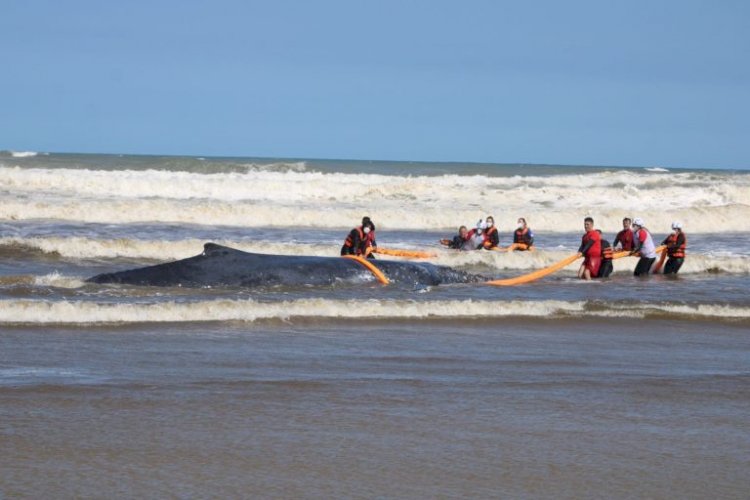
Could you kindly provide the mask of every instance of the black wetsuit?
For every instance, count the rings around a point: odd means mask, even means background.
[[[612,258],[606,255],[611,255],[612,247],[608,240],[601,239],[602,254],[602,258],[597,278],[606,278],[612,273],[613,269]]]

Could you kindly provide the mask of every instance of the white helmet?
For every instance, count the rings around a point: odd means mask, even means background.
[[[682,226],[681,222],[677,221],[673,221],[671,227],[673,229],[682,229]]]
[[[644,227],[645,223],[642,218],[638,217],[636,217],[633,221],[633,225],[636,225],[640,227]]]

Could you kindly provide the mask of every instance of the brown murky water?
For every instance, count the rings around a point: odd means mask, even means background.
[[[652,320],[507,320],[496,322],[423,321],[315,322],[65,328],[5,327],[0,332],[0,498],[180,497],[343,498],[747,498],[750,485],[750,332],[746,323],[710,323]]]

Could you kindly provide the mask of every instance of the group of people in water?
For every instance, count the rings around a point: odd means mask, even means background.
[[[584,256],[584,260],[579,269],[578,276],[582,279],[604,278],[609,276],[613,269],[612,262],[615,251],[625,251],[640,257],[634,271],[634,276],[642,276],[651,273],[657,256],[656,245],[642,218],[623,218],[623,229],[617,234],[613,243],[603,238],[600,230],[594,228],[594,219],[588,216],[584,220],[584,233],[578,252]],[[480,250],[500,250],[500,237],[492,215],[483,220],[479,220],[475,227],[470,230],[464,225],[460,226],[458,234],[451,239],[441,239],[440,243],[450,248],[463,251]],[[362,220],[362,224],[352,229],[347,236],[341,249],[341,255],[356,255],[374,258],[373,251],[377,246],[375,239],[375,226],[370,218],[366,216]],[[671,226],[672,232],[660,243],[666,247],[667,262],[663,269],[664,274],[676,274],[684,262],[687,239],[680,222],[674,221]],[[513,236],[513,245],[501,249],[508,251],[529,251],[534,249],[534,234],[524,218],[519,218]]]
[[[440,243],[450,248],[464,251],[481,249],[494,250],[500,249],[499,244],[499,235],[497,227],[495,225],[493,216],[488,216],[484,221],[480,219],[474,229],[468,230],[466,226],[460,226],[458,233],[453,239],[441,239]],[[517,226],[513,234],[513,243],[510,248],[506,248],[506,250],[532,250],[534,241],[534,233],[528,226],[525,218],[519,218],[517,222]]]
[[[634,276],[642,276],[651,273],[657,256],[654,240],[643,219],[638,217],[632,220],[627,217],[623,219],[623,228],[616,236],[612,244],[602,237],[601,231],[594,228],[594,219],[588,216],[584,220],[584,233],[578,252],[584,255],[584,260],[578,272],[578,276],[583,279],[603,278],[609,276],[612,271],[612,259],[616,250],[629,252],[640,257],[634,271]],[[680,222],[674,221],[671,225],[672,232],[662,241],[661,245],[665,245],[667,261],[663,269],[663,274],[677,274],[684,261],[687,244],[687,239]]]

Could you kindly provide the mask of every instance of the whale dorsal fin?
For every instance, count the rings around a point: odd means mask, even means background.
[[[204,248],[203,255],[206,256],[215,255],[220,253],[223,254],[227,253],[228,250],[231,250],[228,247],[209,242],[204,244]]]

